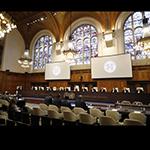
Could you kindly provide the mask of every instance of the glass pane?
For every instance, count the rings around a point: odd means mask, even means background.
[[[71,36],[72,36],[72,39],[74,47],[78,54],[76,55],[74,59],[75,61],[74,65],[77,64],[89,64],[90,62],[90,58],[93,57],[91,56],[96,57],[98,53],[98,49],[97,32],[94,26],[87,24],[85,24],[78,26],[73,32]],[[71,66],[73,64],[72,62]]]
[[[143,47],[137,44],[138,43],[137,41],[142,37],[143,33],[142,29],[143,25],[142,19],[143,17],[142,15],[144,14],[141,12],[136,12],[134,13],[125,21],[124,26],[124,37],[125,51],[126,53],[130,53],[132,57],[132,59],[142,59],[149,58],[149,54],[150,55],[148,51],[145,51]],[[146,18],[150,18],[150,11],[146,11],[148,12],[144,12],[144,13],[146,17]],[[150,24],[150,19],[148,21]],[[131,30],[126,30],[129,29]],[[133,18],[132,16],[133,14]],[[133,23],[133,27],[132,25]]]
[[[53,40],[52,42],[52,37],[50,36],[44,36],[40,37],[37,41],[35,45],[34,52],[34,63],[33,68],[36,69],[43,69],[45,66],[45,64],[50,62],[51,60],[51,55]]]

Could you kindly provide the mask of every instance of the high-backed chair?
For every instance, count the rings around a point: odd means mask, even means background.
[[[59,109],[56,105],[50,105],[49,104],[48,109],[52,109],[57,111],[58,113]]]
[[[54,86],[52,89],[54,90],[52,91],[57,91],[57,87]]]
[[[131,93],[130,88],[124,87],[123,89],[123,93],[130,93],[130,91]]]
[[[83,108],[79,107],[75,107],[74,106],[73,111],[76,115],[79,115],[81,113],[86,113],[86,112]]]
[[[74,86],[74,91],[80,91],[80,89],[78,85]]]
[[[141,123],[146,124],[146,120],[147,118],[145,114],[140,112],[132,112],[130,113],[129,114],[129,119],[132,119],[139,120]]]
[[[92,124],[96,123],[96,117],[94,117],[90,114],[86,113],[80,113],[79,116],[79,122],[83,124],[94,125]]]
[[[64,113],[62,112],[66,111],[71,111],[72,113],[72,110],[68,107],[64,106],[61,106],[60,108],[60,112]]]
[[[143,126],[146,125],[141,122],[137,120],[133,119],[124,119],[123,124],[123,125],[132,126],[130,125],[137,126]]]
[[[53,109],[49,109],[48,112],[48,116],[51,120],[50,119],[50,124],[53,126],[62,126],[62,123],[63,113],[59,113],[59,112]]]
[[[104,111],[103,113],[100,109],[94,108],[90,108],[89,113],[90,111],[90,113],[93,117],[100,118],[102,116],[104,116]]]
[[[107,88],[103,87],[100,89],[100,92],[107,92]]]
[[[76,114],[71,111],[65,110],[63,112],[64,120],[67,121],[72,122],[76,122],[79,118]]]
[[[139,93],[143,93],[144,92],[144,88],[142,87],[136,87],[136,92]]]
[[[107,126],[112,125],[118,125],[118,123],[112,118],[108,116],[104,116],[100,117],[100,125],[105,125]]]
[[[65,91],[71,91],[71,87],[65,87]]]
[[[119,88],[118,87],[114,87],[112,90],[112,93],[118,93],[119,92]]]
[[[48,112],[48,117],[52,119],[59,119],[63,118],[63,114],[58,112],[59,111],[57,111],[53,109],[49,109]]]
[[[121,114],[119,112],[111,110],[106,110],[106,116],[113,118],[115,121],[119,123],[119,121],[121,118]]]
[[[37,107],[33,107],[31,114],[37,116],[42,116],[47,115],[47,111],[43,110],[42,109]]]
[[[43,116],[47,115],[47,111],[41,109],[37,107],[33,107],[31,114],[31,126],[40,126],[41,124],[41,119],[40,121],[41,116]]]
[[[88,87],[82,87],[82,91],[85,92],[89,91],[88,90]]]
[[[92,90],[92,92],[98,92],[98,87],[93,87]]]
[[[48,106],[46,104],[42,103],[40,103],[39,106],[42,110],[46,110],[47,111],[48,110]]]

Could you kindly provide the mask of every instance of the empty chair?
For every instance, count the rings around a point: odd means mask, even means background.
[[[55,126],[62,126],[62,123],[63,113],[59,113],[59,112],[53,109],[49,109],[48,112],[48,118],[52,119],[50,121],[50,125]]]
[[[113,118],[115,121],[119,123],[119,121],[121,118],[121,114],[119,112],[111,110],[106,110],[106,116]]]
[[[83,124],[85,124],[92,125],[96,123],[96,117],[94,117],[90,114],[86,113],[80,113],[79,116],[79,122]]]
[[[59,111],[57,111],[53,109],[49,109],[48,112],[48,117],[52,119],[59,119],[63,118],[63,114],[58,112]]]
[[[76,114],[71,111],[65,110],[63,112],[64,119],[65,121],[74,122],[78,120],[79,118]]]
[[[118,123],[112,118],[108,116],[104,116],[100,117],[100,125],[108,125],[106,126],[113,125],[118,125]]]
[[[73,111],[76,115],[79,115],[81,113],[86,113],[86,112],[83,108],[79,107],[75,107],[74,106]]]
[[[40,103],[39,106],[42,110],[46,110],[47,111],[48,110],[48,106],[46,104],[42,103]]]
[[[56,105],[50,105],[49,104],[48,109],[52,109],[57,111],[58,113],[59,109]]]
[[[146,115],[140,112],[132,112],[130,113],[129,114],[129,119],[132,119],[139,120],[141,123],[146,124],[146,121],[147,117],[145,116]]]
[[[100,109],[94,108],[90,108],[89,113],[90,111],[90,113],[93,117],[100,118],[102,116],[104,116],[104,111],[103,113]]]
[[[43,110],[37,107],[33,107],[32,114],[31,112],[32,115],[41,116],[47,115],[47,111],[45,110]]]
[[[138,126],[143,126],[146,125],[141,122],[137,120],[133,119],[124,119],[123,124],[124,125],[131,126],[129,125]]]
[[[48,112],[45,110],[39,109],[41,108],[34,107],[31,114],[31,125],[33,126],[37,126],[41,125],[41,118],[39,117],[43,116],[46,116]]]
[[[68,107],[64,106],[61,106],[60,108],[60,112],[64,113],[62,112],[66,111],[71,111],[72,113],[72,110]]]

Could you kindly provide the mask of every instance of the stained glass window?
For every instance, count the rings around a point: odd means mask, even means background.
[[[149,59],[150,57],[150,51],[146,51],[141,47],[137,45],[138,40],[141,38],[142,38],[143,34],[142,30],[143,26],[143,24],[142,20],[145,14],[146,19],[147,18],[149,18],[148,23],[150,23],[150,12],[146,11],[148,12],[135,12],[129,16],[126,20],[124,24],[124,39],[125,49],[125,53],[130,53],[132,57],[132,59],[144,59],[148,57]]]
[[[51,57],[52,47],[53,41],[51,36],[45,35],[47,36],[43,36],[39,38],[36,42],[36,43],[34,47],[34,58],[33,69],[42,69],[44,68],[46,63],[50,63],[51,61]]]
[[[74,58],[74,59],[69,60],[70,65],[86,64],[90,64],[90,58],[98,56],[98,40],[97,31],[95,27],[91,25],[87,24],[83,24],[79,26],[72,32],[71,37],[73,44],[74,48],[77,52],[77,53]]]

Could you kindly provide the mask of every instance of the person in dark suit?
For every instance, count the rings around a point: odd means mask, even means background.
[[[61,97],[60,93],[53,99],[52,104],[53,104],[59,107],[61,106]]]
[[[69,96],[66,95],[62,101],[61,99],[61,106],[65,106],[71,108],[72,109],[71,103],[69,103]]]
[[[46,96],[44,100],[44,102],[47,106],[48,105],[52,104],[53,100],[53,98],[50,94],[49,96]]]
[[[82,95],[79,95],[75,102],[75,106],[78,107],[84,108],[83,109],[88,111],[89,110],[86,104],[82,98]]]

